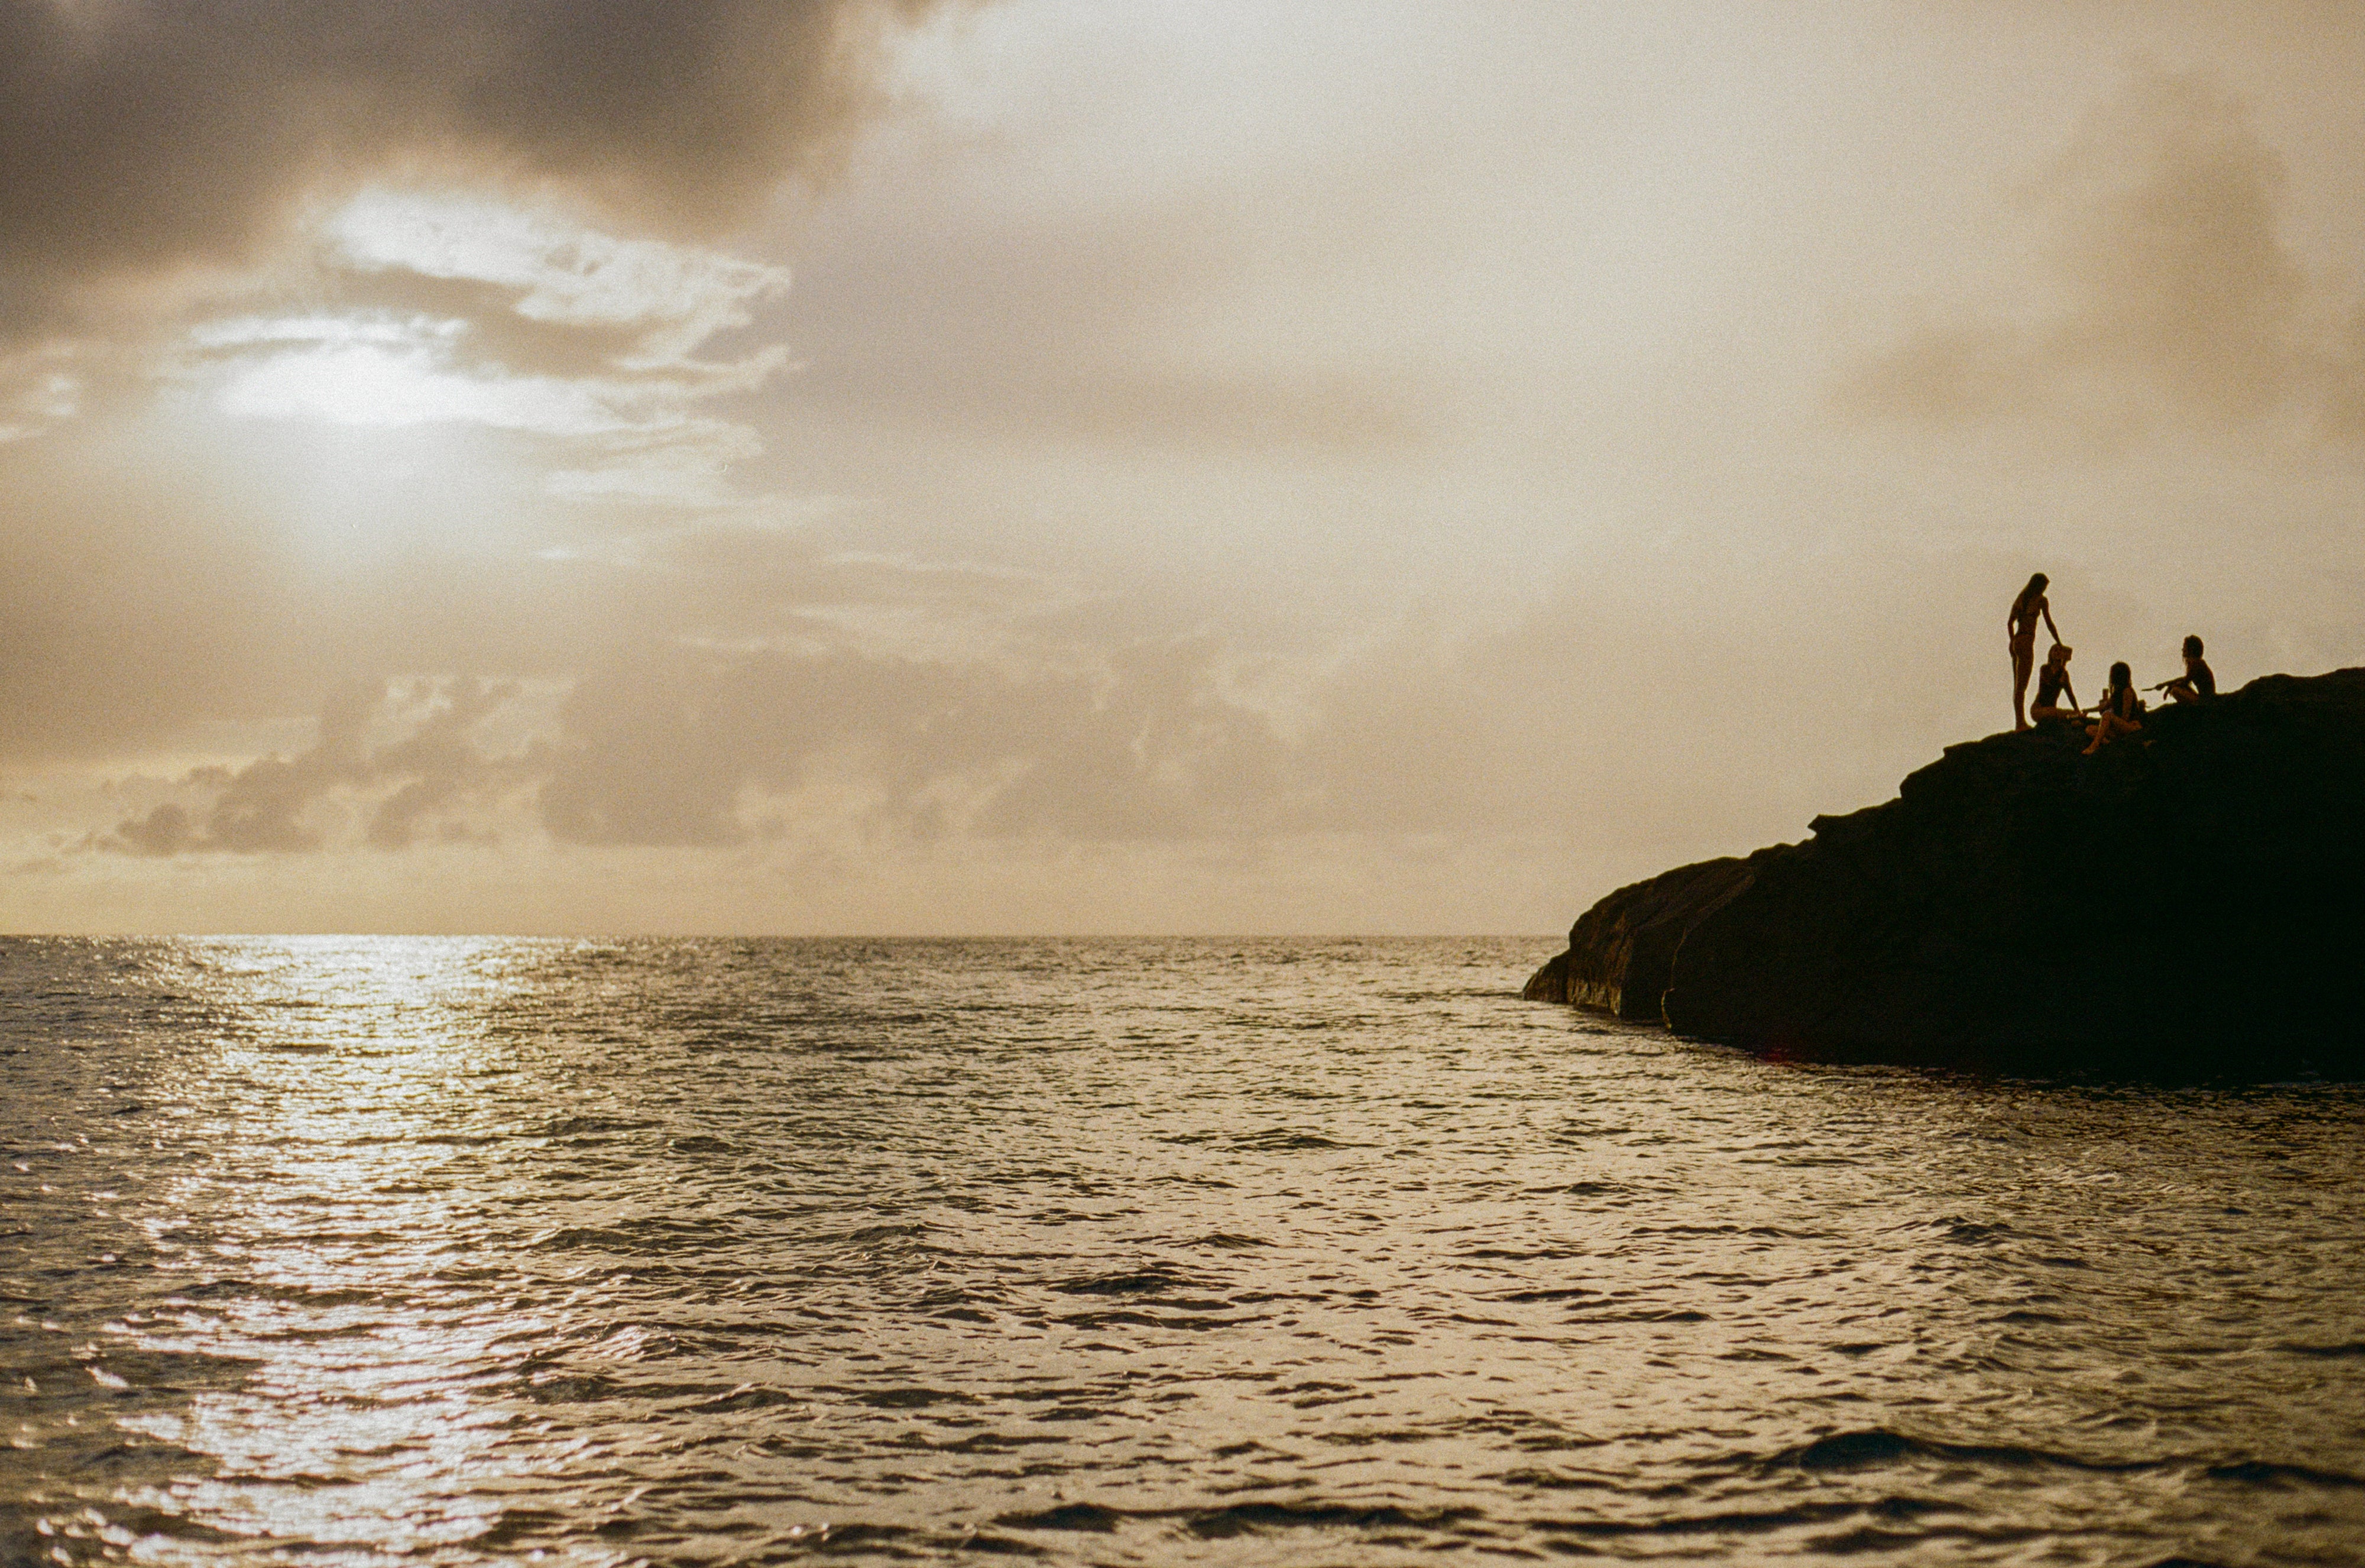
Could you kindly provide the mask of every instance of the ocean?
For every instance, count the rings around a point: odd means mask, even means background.
[[[1770,1061],[1517,997],[1552,939],[812,941],[230,938],[0,941],[0,1562],[710,1564],[1005,1556],[1048,1563],[1382,1564],[1502,1559],[1973,1563],[2356,1563],[2365,1553],[2365,1088],[2317,1082],[2205,1087],[2022,1081]]]

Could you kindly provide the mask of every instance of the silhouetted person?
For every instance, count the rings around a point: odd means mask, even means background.
[[[2037,671],[2037,694],[2030,715],[2038,721],[2057,719],[2075,720],[2082,716],[2071,685],[2068,666],[2074,650],[2057,641],[2050,648],[2046,664]],[[2059,700],[2065,697],[2068,700],[2066,708]]]
[[[2109,667],[2110,687],[2098,710],[2096,722],[2088,732],[2091,739],[2082,755],[2090,755],[2118,735],[2141,733],[2144,706],[2133,684],[2129,665],[2117,661]]]
[[[2160,688],[2170,700],[2181,703],[2205,700],[2215,697],[2215,686],[2214,674],[2202,656],[2203,644],[2198,635],[2187,635],[2183,640],[2181,651],[2185,668],[2185,675],[2163,684]]]
[[[2026,691],[2034,663],[2034,641],[2037,623],[2040,618],[2057,644],[2062,637],[2051,616],[2046,592],[2049,581],[2044,573],[2034,574],[2012,603],[2008,619],[2008,642],[2013,668],[2015,732],[2030,727],[2024,710]]]

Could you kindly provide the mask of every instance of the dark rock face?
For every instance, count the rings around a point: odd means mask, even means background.
[[[1706,915],[1748,888],[1769,849],[1745,859],[1724,857],[1684,867],[1612,892],[1579,919],[1571,934],[1569,950],[1552,959],[1530,980],[1523,993],[1527,999],[1566,1002],[1605,1010],[1630,1019],[1659,1021],[1676,953],[1687,935]]]
[[[1661,1020],[1680,1032],[1765,1051],[1821,1058],[2031,1069],[2255,1074],[2311,1070],[2346,1077],[2365,1072],[2365,668],[2305,678],[2268,677],[2209,703],[2152,713],[2144,733],[2082,758],[2083,732],[2062,723],[1961,745],[1904,780],[1897,801],[1814,823],[1809,841],[1683,868],[1612,893],[1575,923],[1569,948],[1530,980],[1526,994]]]

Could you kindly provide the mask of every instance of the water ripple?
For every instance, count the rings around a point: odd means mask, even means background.
[[[2365,1181],[2357,1087],[2054,1085],[1765,1062],[1513,999],[1535,942],[621,942],[324,939],[0,941],[0,1562],[743,1563],[986,1553],[1056,1562],[1414,1562],[1445,1552],[1675,1561],[2330,1562],[2365,1540]]]

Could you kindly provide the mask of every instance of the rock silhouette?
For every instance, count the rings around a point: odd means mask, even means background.
[[[2083,729],[2057,723],[1959,745],[1904,780],[1896,800],[1840,817],[1816,817],[1807,841],[1681,868],[1610,893],[1575,924],[1569,946],[1528,982],[1529,998],[1597,1007],[1759,1051],[1829,1059],[2184,1074],[2365,1073],[2365,668],[2307,678],[2271,675],[2209,702],[2149,714],[2142,740],[2120,739],[2089,758]]]

